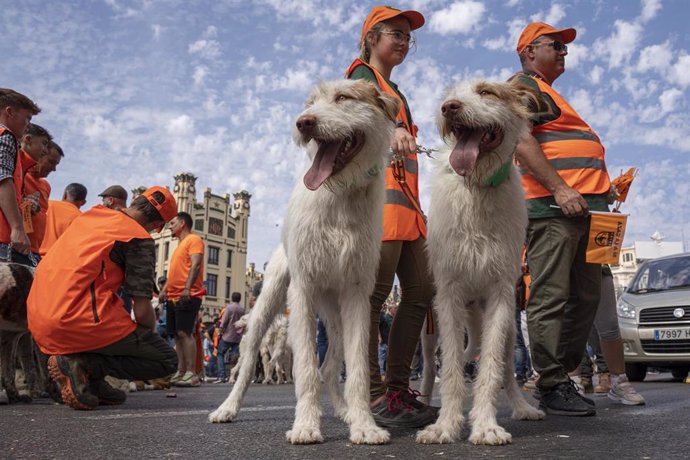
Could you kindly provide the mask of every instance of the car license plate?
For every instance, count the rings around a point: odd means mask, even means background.
[[[674,340],[685,340],[690,339],[690,329],[655,329],[655,341]]]

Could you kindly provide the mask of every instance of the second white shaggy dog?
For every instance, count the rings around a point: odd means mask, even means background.
[[[312,92],[305,110],[296,121],[295,142],[306,146],[313,163],[293,192],[288,207],[281,246],[275,251],[268,265],[263,288],[249,320],[246,351],[240,370],[237,383],[224,403],[208,416],[211,422],[230,422],[237,413],[252,373],[260,340],[284,302],[286,288],[290,308],[289,335],[294,348],[294,374],[297,403],[293,428],[285,434],[291,444],[315,443],[323,440],[320,428],[321,409],[315,339],[317,311],[326,322],[329,339],[329,350],[322,371],[337,413],[349,424],[352,443],[378,444],[388,442],[388,432],[376,426],[369,408],[368,348],[370,312],[369,298],[374,286],[382,234],[382,212],[384,197],[384,171],[398,107],[397,101],[368,82],[343,80],[318,85]],[[336,377],[343,348],[348,372],[344,400],[338,391]],[[343,347],[342,337],[347,337],[349,346]]]
[[[523,104],[527,93],[510,84],[477,82],[458,84],[450,90],[442,106],[438,122],[440,132],[454,147],[442,156],[433,184],[429,220],[428,250],[437,289],[435,305],[440,331],[442,358],[441,394],[442,402],[439,420],[417,434],[417,443],[442,443],[457,440],[461,433],[463,421],[463,399],[466,393],[464,377],[464,330],[481,318],[479,374],[474,383],[474,405],[470,413],[472,426],[469,440],[475,444],[505,444],[511,442],[511,435],[498,425],[496,418],[496,399],[502,384],[505,388],[516,419],[541,419],[545,414],[527,403],[514,378],[513,352],[516,332],[514,319],[515,305],[514,286],[519,275],[521,251],[525,240],[527,214],[519,175],[512,163],[516,145],[529,131],[529,113]]]

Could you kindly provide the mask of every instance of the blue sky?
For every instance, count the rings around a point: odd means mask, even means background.
[[[129,189],[141,185],[172,185],[175,173],[188,170],[198,176],[198,199],[206,186],[220,195],[246,189],[253,195],[248,260],[261,266],[279,240],[283,216],[292,185],[301,178],[307,156],[291,143],[291,127],[311,86],[317,81],[340,78],[357,52],[361,23],[374,2],[346,0],[263,0],[251,1],[103,0],[46,2],[42,0],[1,1],[0,29],[4,35],[0,85],[26,93],[44,109],[34,120],[50,130],[67,154],[57,172],[50,176],[54,199],[59,199],[65,184],[82,181],[89,189],[89,206],[97,203],[97,194],[109,184],[120,183]],[[567,71],[554,84],[604,140],[611,177],[634,165],[641,170],[623,210],[631,214],[625,241],[646,240],[657,229],[671,241],[689,237],[690,118],[688,114],[688,88],[690,84],[690,38],[686,0],[585,0],[555,1],[517,0],[469,1],[404,0],[394,6],[418,9],[427,17],[427,24],[416,33],[418,45],[391,76],[406,94],[420,132],[419,143],[430,148],[441,144],[432,120],[444,90],[455,81],[472,78],[505,80],[519,68],[514,46],[523,26],[536,19],[561,27],[574,26],[579,32],[566,60]],[[422,205],[428,209],[430,162],[420,158]]]

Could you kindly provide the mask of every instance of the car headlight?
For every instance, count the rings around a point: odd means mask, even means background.
[[[626,302],[622,298],[617,301],[617,312],[618,316],[624,318],[635,319],[636,315],[636,311],[634,307],[630,304]]]

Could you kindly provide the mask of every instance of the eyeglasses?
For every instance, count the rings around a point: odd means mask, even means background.
[[[410,35],[411,34],[406,34],[400,31],[384,31],[380,33],[391,36],[395,43],[401,45],[406,44],[410,47],[414,46],[415,42],[415,38]]]
[[[531,46],[535,46],[544,45],[553,47],[553,49],[557,52],[566,52],[566,54],[568,50],[568,46],[559,41],[554,41],[550,42],[542,42],[532,43]]]

